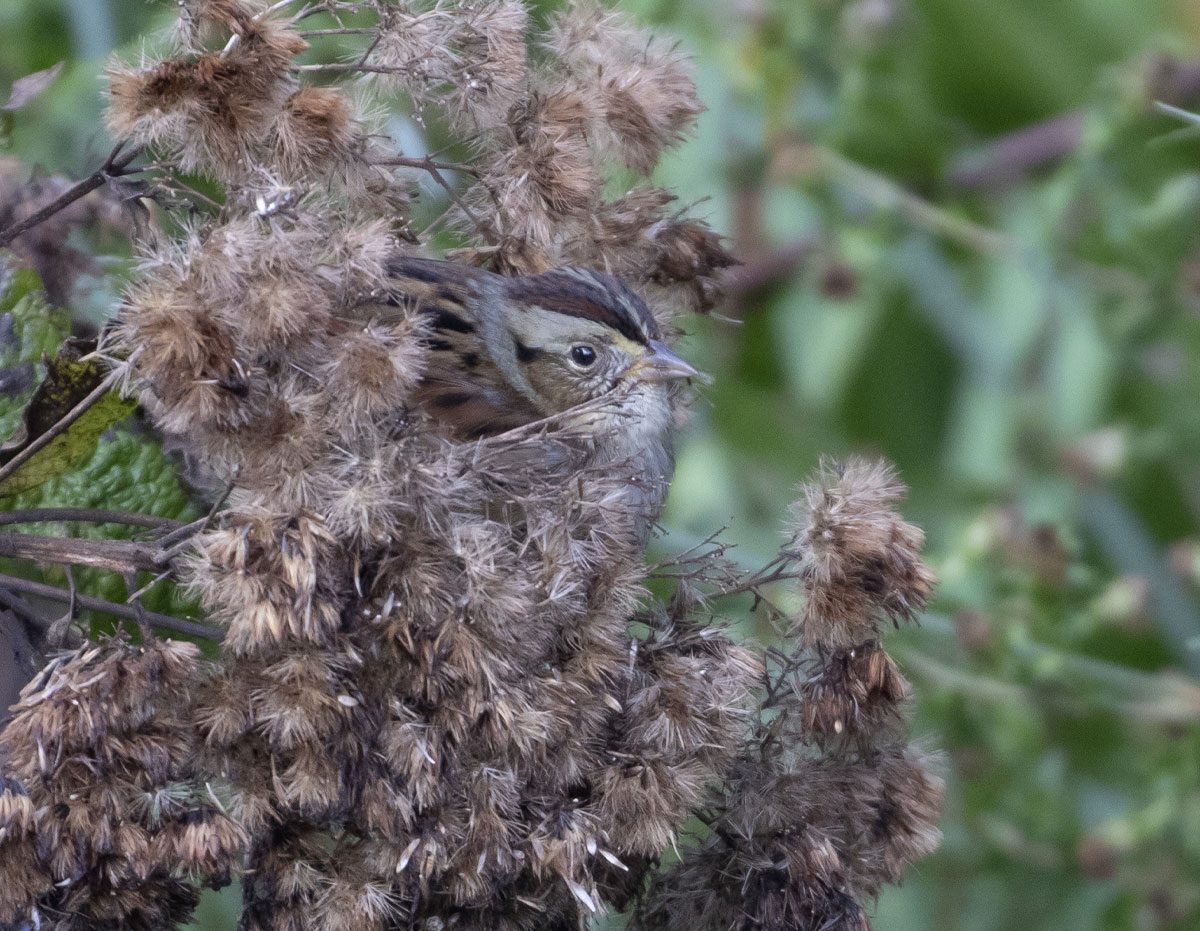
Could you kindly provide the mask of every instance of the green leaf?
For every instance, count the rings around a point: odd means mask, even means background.
[[[53,444],[32,458],[12,479],[24,479],[26,469],[39,471],[39,483],[19,482],[22,491],[0,496],[0,511],[46,507],[95,507],[136,512],[185,521],[199,516],[174,464],[150,435],[112,426],[125,418],[135,405],[109,393],[91,410],[83,432],[68,431],[71,441],[68,449],[54,449]],[[40,410],[35,395],[44,388],[46,397],[69,410],[71,399],[100,383],[104,374],[93,362],[79,362],[80,346],[66,343],[70,322],[66,313],[46,302],[37,273],[5,262],[0,255],[0,431],[26,430],[31,436],[58,419],[48,404],[42,406],[32,432],[26,419]],[[73,575],[79,591],[120,603],[126,599],[125,581],[112,572],[77,567]],[[169,580],[156,586],[142,599],[147,609],[183,616],[198,616],[198,605]],[[138,529],[116,524],[38,525],[30,532],[61,533],[92,539],[130,539]],[[64,588],[68,580],[62,567],[37,567],[22,561],[6,560],[0,570]],[[70,461],[42,461],[41,456],[53,449]],[[150,574],[141,572],[136,584],[150,582]]]
[[[68,340],[55,358],[46,360],[46,375],[34,393],[13,436],[0,449],[0,464],[6,464],[23,454],[41,438],[55,430],[64,417],[102,385],[108,374],[108,366],[99,359],[88,358],[84,350],[93,348]],[[116,391],[109,391],[93,404],[67,428],[27,459],[16,471],[0,482],[0,497],[7,497],[35,487],[78,466],[92,455],[103,432],[126,417],[137,407],[134,401],[122,398]]]

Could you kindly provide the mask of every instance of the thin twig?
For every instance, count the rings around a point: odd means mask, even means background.
[[[121,177],[129,166],[144,151],[140,145],[124,152],[126,143],[120,141],[112,150],[102,165],[91,175],[74,185],[49,204],[29,216],[0,232],[0,248],[7,246],[21,234],[38,225],[78,200],[104,185],[111,179]]]
[[[366,63],[368,59],[380,42],[383,36],[382,30],[377,30],[374,38],[363,53],[357,64],[361,67]]]
[[[400,68],[342,62],[340,63],[319,63],[292,65],[292,71],[307,73],[322,73],[331,72],[335,73],[360,72],[386,74],[399,74],[404,72]]]
[[[28,624],[40,631],[44,631],[51,625],[51,621],[38,613],[31,605],[17,594],[9,591],[0,585],[0,604],[17,615]]]
[[[187,524],[182,525],[161,537],[154,542],[160,547],[172,547],[182,541],[186,541],[202,527],[206,525],[207,518],[202,518]]]
[[[159,571],[162,566],[162,550],[156,545],[124,540],[101,540],[59,537],[48,537],[26,534],[0,533],[0,557],[92,567],[124,573],[130,571]]]
[[[435,181],[445,190],[452,201],[473,223],[488,244],[497,246],[498,240],[490,228],[485,225],[474,212],[461,198],[450,184],[435,166],[431,159],[424,167]]]
[[[68,582],[68,590],[70,597],[68,604],[67,616],[71,622],[77,617],[78,609],[78,590],[72,566],[68,565],[65,569]]]
[[[78,618],[78,592],[72,566],[67,565],[66,570],[68,585],[68,592],[70,596],[65,613],[52,623],[46,632],[47,643],[57,649],[64,647],[69,638],[72,626]]]
[[[154,626],[192,636],[218,641],[224,638],[224,630],[186,619],[145,610],[145,618]],[[46,598],[69,604],[70,593],[58,587],[6,575],[0,575],[0,588]],[[76,602],[84,608],[135,621],[138,616],[136,609],[91,596],[79,594]]]
[[[459,196],[440,171],[454,171],[469,174],[482,182],[482,173],[468,164],[437,161],[433,153],[420,157],[393,156],[373,161],[373,165],[392,167],[410,167],[426,171],[448,194],[451,200],[474,224],[486,241],[491,245],[497,245],[497,240],[491,229],[485,225]],[[425,232],[428,236],[435,227],[446,218],[447,214],[443,213]],[[489,186],[483,185],[499,209],[500,205],[495,193]]]
[[[182,522],[152,515],[92,508],[32,508],[26,509],[0,512],[0,525],[44,523],[105,523],[145,527],[155,529],[176,529],[183,526]]]
[[[332,28],[305,30],[299,31],[297,34],[304,38],[308,38],[324,36],[345,35],[361,35],[374,34],[378,33],[378,29],[371,27],[343,27],[339,28]]]
[[[216,499],[207,515],[202,519],[178,530],[172,535],[165,536],[158,541],[160,547],[167,546],[167,548],[160,551],[156,558],[170,566],[171,561],[192,543],[194,536],[206,530],[233,490],[233,482],[228,482],[221,496]],[[174,569],[170,567],[155,576],[146,584],[132,593],[127,599],[127,603],[141,596],[167,578],[173,573]],[[168,539],[185,531],[189,531],[187,535],[175,541],[172,545],[168,545]]]
[[[475,168],[467,164],[438,161],[434,159],[432,154],[420,157],[390,156],[389,157],[372,160],[370,164],[392,167],[410,167],[430,171],[437,170],[463,172],[480,178],[480,172]]]
[[[121,374],[118,370],[114,370],[95,388],[79,402],[52,427],[36,438],[0,469],[0,483],[2,483],[17,471],[31,458],[63,433],[106,394],[119,379]]]
[[[127,603],[132,600],[134,609],[136,613],[135,621],[144,644],[154,640],[154,634],[147,617],[147,613],[139,595],[134,594],[127,597]],[[131,572],[123,574],[127,593],[132,592],[136,584],[136,574]]]

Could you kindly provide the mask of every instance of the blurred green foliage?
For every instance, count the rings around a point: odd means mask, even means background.
[[[657,178],[729,234],[748,267],[761,280],[715,319],[689,321],[684,352],[716,377],[682,442],[662,549],[679,549],[726,523],[746,562],[764,561],[779,540],[788,501],[821,454],[881,453],[894,461],[913,490],[906,514],[927,529],[929,557],[943,580],[938,602],[919,630],[896,633],[889,645],[916,686],[915,729],[948,753],[944,848],[877,904],[875,926],[888,931],[1197,928],[1200,920],[1200,615],[1197,609],[1200,511],[1200,143],[1179,118],[1154,109],[1156,98],[1200,108],[1200,12],[1184,0],[620,0],[635,15],[677,35],[694,56],[706,112],[696,133]],[[30,166],[78,173],[103,158],[96,28],[127,54],[170,18],[168,6],[135,0],[5,0],[0,6],[0,91],[20,75],[68,60],[55,87],[13,118],[6,144]],[[990,140],[1030,124],[1042,124],[1039,167],[1026,172]],[[201,916],[206,928],[230,927],[212,899]]]
[[[0,486],[0,510],[48,507],[99,508],[140,513],[187,521],[197,516],[188,494],[178,479],[176,467],[164,454],[157,440],[126,418],[132,409],[131,403],[110,392],[76,423],[87,436],[72,428],[59,437],[71,450],[60,449],[50,462],[44,454],[55,452],[55,443],[30,459]],[[48,306],[36,273],[26,269],[11,270],[9,256],[0,254],[0,438],[17,434],[34,392],[46,372],[46,357],[53,356],[70,332],[70,317],[64,310]],[[138,532],[137,528],[111,524],[8,525],[3,530],[43,534],[65,534],[96,539],[129,539]],[[74,569],[73,579],[81,592],[124,604],[128,593],[125,580],[113,572],[96,569]],[[193,618],[200,612],[195,602],[169,581],[148,592],[142,602],[148,609]],[[69,583],[65,568],[1,559],[0,571],[67,588]],[[150,582],[152,574],[138,573],[137,586]],[[112,629],[103,618],[97,618],[96,631]],[[66,456],[73,457],[68,472]]]

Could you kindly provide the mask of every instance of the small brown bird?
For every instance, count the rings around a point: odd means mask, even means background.
[[[628,389],[611,416],[594,416],[586,422],[595,436],[595,464],[632,461],[646,487],[660,486],[647,503],[655,515],[673,466],[670,431],[672,382],[697,377],[700,373],[663,343],[660,328],[642,299],[620,279],[592,270],[564,268],[534,275],[508,277],[448,261],[398,257],[388,267],[398,298],[413,300],[429,320],[427,371],[417,400],[459,440],[493,435],[598,399],[619,386]]]

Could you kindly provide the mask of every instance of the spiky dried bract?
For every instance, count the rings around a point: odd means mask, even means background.
[[[649,39],[622,16],[587,0],[572,4],[551,22],[544,43],[573,85],[584,95],[598,102],[598,118],[592,132],[630,168],[647,175],[653,170],[665,149],[681,140],[702,109],[684,59],[673,46],[659,39]]]
[[[285,101],[275,121],[270,145],[273,150],[272,164],[277,167],[281,176],[290,180],[318,179],[346,171],[344,166],[351,158],[359,138],[355,130],[355,118],[349,100],[337,89],[306,86],[298,89]]]
[[[876,810],[864,794],[864,784],[841,768],[818,759],[796,764],[789,773],[765,772],[763,760],[745,760],[706,843],[687,852],[680,862],[657,878],[632,923],[636,929],[667,929],[683,925],[707,929],[743,928],[848,929],[864,931],[870,927],[856,897],[861,894],[856,885],[856,847]]]
[[[875,733],[896,714],[898,706],[908,698],[909,688],[893,659],[875,642],[867,642],[854,649],[836,651],[828,656],[820,668],[802,685],[802,719],[804,728],[819,740],[842,735],[852,736]]]
[[[0,865],[0,923],[14,923],[23,916],[36,917],[37,901],[52,891],[54,880],[38,856],[38,828],[39,814],[23,784],[15,778],[8,778],[0,772]]]
[[[825,463],[816,481],[803,487],[804,498],[796,507],[797,528],[789,548],[799,562],[807,604],[798,622],[806,645],[828,649],[848,649],[875,637],[881,620],[909,620],[922,610],[934,586],[934,576],[920,559],[923,532],[903,520],[893,509],[905,491],[889,464],[853,458],[843,464]]]
[[[363,301],[387,295],[384,264],[396,245],[383,220],[348,228],[329,216],[305,213],[286,222],[254,216],[235,218],[215,230],[195,231],[177,248],[163,249],[143,263],[143,276],[128,295],[112,337],[114,348],[130,353],[144,402],[167,431],[184,435],[204,452],[218,476],[237,474],[239,484],[290,510],[334,508],[346,479],[346,466],[330,461],[334,439],[402,408],[422,370],[422,351],[414,316],[401,306],[384,319],[362,320],[356,313]],[[359,373],[352,386],[348,366]],[[348,439],[337,446],[344,450],[355,444]]]
[[[662,188],[639,186],[617,200],[602,203],[589,215],[587,227],[565,244],[564,253],[569,262],[606,268],[612,273],[647,289],[651,305],[665,328],[679,310],[702,313],[711,312],[723,297],[720,272],[736,263],[719,238],[704,222],[684,217],[679,211],[667,212],[675,197]]]
[[[407,2],[381,7],[381,18],[374,58],[385,71],[382,82],[407,92],[421,108],[434,102],[442,106],[457,130],[470,131],[489,129],[501,124],[507,111],[524,93],[527,80],[526,34],[529,14],[521,0],[467,0],[458,3],[438,2],[431,4]]]
[[[594,117],[592,102],[571,87],[553,86],[537,90],[510,111],[507,123],[487,148],[489,165],[478,185],[469,192],[469,200],[481,216],[489,216],[488,229],[501,248],[494,248],[492,266],[528,273],[552,265],[568,233],[577,228],[599,200],[603,182],[588,142],[588,128]]]
[[[677,828],[704,793],[723,774],[748,723],[750,690],[763,671],[751,653],[732,644],[715,628],[683,629],[667,627],[660,637],[641,645],[636,666],[625,688],[617,693],[622,712],[614,724],[616,733],[609,745],[613,758],[597,779],[598,802],[614,848],[620,856],[654,857],[673,840]]]
[[[196,542],[197,553],[190,572],[190,583],[213,618],[229,625],[225,646],[236,654],[253,652],[263,647],[287,641],[329,643],[340,628],[341,606],[349,583],[344,553],[318,516],[310,513],[277,514],[259,510],[228,513],[222,528],[204,533]]]
[[[109,71],[109,128],[117,137],[163,148],[184,170],[209,170],[228,180],[244,178],[254,152],[295,87],[290,71],[292,57],[308,46],[295,32],[261,26],[242,40],[231,53],[211,52],[195,56],[168,60],[147,69],[113,66]]]
[[[1,921],[33,920],[56,929],[171,929],[188,919],[199,894],[188,877],[207,883],[225,883],[245,841],[241,829],[213,806],[195,771],[193,734],[188,718],[189,698],[198,675],[199,650],[192,644],[160,640],[141,648],[116,638],[57,657],[25,690],[0,738],[0,756],[15,779],[0,780],[0,851]]]
[[[858,858],[859,883],[867,894],[874,895],[883,884],[899,882],[910,865],[935,851],[942,840],[938,820],[944,793],[944,782],[937,772],[941,767],[940,758],[918,747],[892,744],[867,758],[861,765],[868,770],[879,790],[870,800],[872,818],[860,835]]]
[[[252,35],[257,29],[256,17],[260,17],[266,8],[265,0],[178,0],[179,12],[178,31],[188,47],[197,49],[204,39],[210,38],[221,29],[225,34]]]

